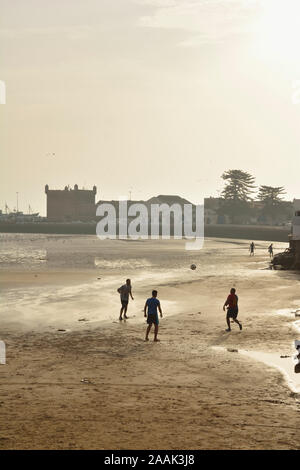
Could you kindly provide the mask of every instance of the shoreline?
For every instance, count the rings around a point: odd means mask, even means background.
[[[204,226],[204,234],[205,238],[215,238],[250,239],[261,241],[289,242],[289,238],[290,228],[281,226],[255,225],[214,224],[209,224]],[[96,236],[96,223],[68,223],[70,224],[62,223],[56,224],[47,222],[36,224],[32,223],[18,224],[0,223],[0,233],[30,234],[67,235],[92,235]]]

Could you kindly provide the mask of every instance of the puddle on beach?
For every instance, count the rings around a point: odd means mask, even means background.
[[[300,393],[300,366],[298,363],[298,369],[296,373],[295,368],[298,361],[295,359],[296,351],[293,343],[289,354],[284,354],[279,352],[275,353],[269,353],[258,351],[251,351],[234,348],[235,347],[229,348],[218,346],[212,346],[214,350],[225,352],[228,354],[237,353],[260,362],[277,369],[281,372],[289,388],[295,393]],[[299,332],[300,330],[300,319],[297,319],[300,315],[300,309],[296,308],[292,309],[282,309],[276,310],[276,314],[287,317],[296,319],[292,324],[294,329]],[[299,301],[294,301],[294,304],[299,305]]]
[[[296,321],[293,323],[294,328],[298,331],[300,331],[300,320]]]
[[[293,322],[293,326],[295,330],[300,331],[300,309],[292,309],[294,310],[288,309],[280,309],[275,311],[276,314],[290,318],[294,318],[297,320]]]
[[[279,309],[278,311],[277,309],[275,313],[279,314],[278,315],[290,317],[295,317],[295,311],[294,311],[290,309]]]
[[[225,352],[229,355],[235,353],[234,358],[237,353],[263,363],[269,366],[273,367],[277,369],[282,373],[287,384],[291,390],[295,393],[300,393],[300,373],[295,373],[295,366],[297,362],[294,360],[294,356],[296,356],[296,350],[297,349],[293,348],[287,358],[285,355],[279,353],[268,353],[256,351],[251,351],[239,349],[232,348],[228,348],[217,346],[211,347],[215,350]]]

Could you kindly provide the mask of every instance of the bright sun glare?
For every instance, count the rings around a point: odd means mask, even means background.
[[[278,60],[282,62],[292,62],[300,60],[300,0],[262,0],[262,15],[257,25],[257,33],[259,53],[266,58]]]

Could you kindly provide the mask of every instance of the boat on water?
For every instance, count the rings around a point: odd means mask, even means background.
[[[4,213],[1,209],[0,212],[0,224],[1,222],[10,223],[18,223],[35,222],[39,222],[43,220],[44,218],[39,215],[39,212],[31,212],[31,210],[27,213],[17,210],[12,211],[8,211],[8,207],[6,205],[5,211]]]

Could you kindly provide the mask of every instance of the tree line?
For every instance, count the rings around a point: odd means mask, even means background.
[[[239,170],[228,170],[223,173],[221,177],[225,181],[225,185],[221,194],[220,203],[217,213],[221,216],[228,216],[231,223],[251,223],[251,220],[255,220],[259,223],[276,224],[276,225],[283,224],[291,220],[293,209],[291,201],[283,201],[283,196],[286,192],[283,186],[274,186],[260,185],[257,190],[255,183],[255,179],[250,173]],[[257,193],[255,198],[253,193]]]

